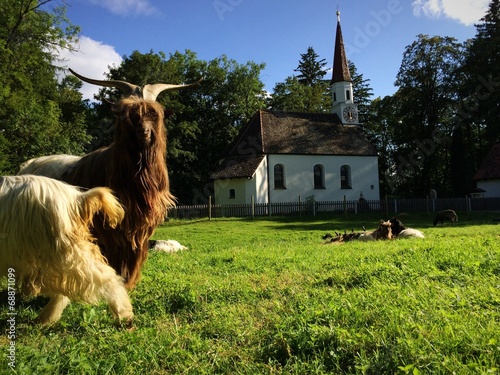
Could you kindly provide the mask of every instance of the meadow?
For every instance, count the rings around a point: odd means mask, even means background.
[[[0,286],[0,346],[2,351],[0,373],[39,374],[492,374],[500,372],[500,227],[493,220],[499,213],[459,213],[459,221],[455,226],[431,227],[432,218],[424,214],[410,214],[402,219],[405,224],[423,231],[427,238],[363,243],[324,244],[321,236],[328,232],[375,228],[380,216],[375,214],[261,219],[172,220],[157,229],[154,239],[176,239],[189,249],[176,253],[151,252],[137,288],[130,293],[136,316],[133,329],[116,327],[105,305],[91,306],[73,303],[66,309],[60,322],[45,329],[31,323],[45,302],[45,298],[17,299],[15,334],[15,371],[10,368],[7,359],[10,342],[6,333],[9,328],[6,280],[2,279]]]

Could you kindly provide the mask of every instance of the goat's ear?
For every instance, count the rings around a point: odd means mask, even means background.
[[[174,110],[170,109],[165,109],[164,111],[164,115],[165,119],[167,119],[173,116],[174,112]]]

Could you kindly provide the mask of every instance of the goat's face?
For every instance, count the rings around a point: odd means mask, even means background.
[[[406,228],[400,220],[396,218],[393,218],[389,220],[389,221],[391,225],[391,229],[393,234],[397,236],[402,230],[406,229]]]
[[[378,229],[377,231],[379,232],[378,239],[391,239],[392,237],[391,222],[389,221],[380,220]]]
[[[143,148],[148,148],[152,141],[153,134],[157,124],[158,120],[158,113],[154,111],[149,111],[142,114],[138,111],[132,110],[129,114],[128,120],[137,141],[137,144]]]
[[[140,151],[146,150],[159,140],[165,139],[164,120],[164,114],[163,107],[157,103],[134,98],[129,98],[121,101],[115,108],[118,118],[117,131],[118,139],[122,138],[128,145],[132,144]]]

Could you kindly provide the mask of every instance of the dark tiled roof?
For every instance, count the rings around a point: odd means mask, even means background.
[[[212,177],[221,178],[249,177],[253,175],[252,166],[257,167],[262,158],[254,165],[259,157],[266,154],[324,155],[365,156],[378,156],[375,147],[367,140],[361,127],[356,125],[343,125],[336,114],[315,113],[283,112],[260,110],[240,132],[238,136],[226,152],[226,159]]]
[[[238,156],[252,154],[290,154],[313,155],[345,155],[376,156],[377,152],[374,146],[367,140],[361,127],[356,125],[342,125],[337,115],[324,113],[307,113],[270,111],[260,110],[245,127],[232,145],[227,154]]]
[[[247,178],[252,177],[260,163],[264,159],[265,155],[253,155],[249,156],[231,156],[226,158],[219,167],[216,172],[212,174],[211,178],[214,179],[241,178]]]
[[[500,142],[496,142],[486,157],[481,166],[474,177],[474,180],[500,179]]]

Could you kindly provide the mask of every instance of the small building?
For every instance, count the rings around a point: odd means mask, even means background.
[[[474,177],[477,188],[482,190],[482,197],[489,198],[496,197],[500,197],[500,142],[496,142],[493,146],[481,165]]]
[[[338,18],[335,44],[333,74],[331,82],[332,102],[331,113],[307,113],[260,110],[253,117],[242,129],[226,153],[224,159],[217,170],[211,176],[214,181],[215,204],[239,204],[250,203],[253,196],[255,203],[268,203],[291,202],[312,197],[317,201],[354,200],[361,198],[368,200],[379,200],[380,196],[379,188],[378,157],[376,149],[367,139],[359,122],[357,106],[354,101],[352,80],[349,72],[340,25],[340,19]]]
[[[249,203],[253,194],[256,203],[281,202],[298,201],[299,194],[303,199],[313,195],[316,201],[341,200],[345,194],[347,200],[358,200],[361,194],[367,200],[379,200],[378,156],[374,146],[365,139],[362,129],[357,125],[343,125],[336,114],[279,112],[260,110],[242,130],[219,168],[212,176],[215,181],[215,200],[217,204],[242,203]]]

